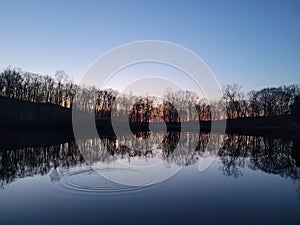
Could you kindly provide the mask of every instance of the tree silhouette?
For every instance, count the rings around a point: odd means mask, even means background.
[[[114,104],[116,108],[113,113],[115,117],[119,117],[129,116],[130,122],[148,122],[156,116],[162,118],[167,122],[179,122],[178,115],[180,115],[180,121],[183,122],[199,120],[224,119],[233,119],[243,117],[266,117],[283,115],[285,116],[293,114],[299,125],[298,110],[300,91],[299,85],[295,85],[267,88],[256,91],[250,91],[247,95],[241,92],[241,87],[236,84],[223,86],[223,97],[226,107],[226,116],[224,113],[222,101],[209,101],[205,98],[201,98],[191,91],[176,91],[166,90],[165,95],[160,99],[154,96],[134,96],[131,94],[120,94],[116,91],[111,89],[99,90],[94,87],[81,86],[74,83],[64,71],[56,71],[54,77],[25,72],[17,68],[9,67],[0,72],[0,95],[8,98],[37,103],[48,103],[87,112],[94,113],[97,118],[110,118]],[[159,105],[154,107],[155,102],[160,102]]]

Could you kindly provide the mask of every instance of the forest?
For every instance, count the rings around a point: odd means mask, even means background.
[[[97,118],[110,118],[111,114],[122,117],[128,115],[131,122],[147,122],[152,121],[155,117],[159,117],[168,122],[181,122],[198,120],[207,121],[214,119],[231,119],[249,117],[268,117],[292,115],[295,119],[296,123],[299,124],[300,99],[300,88],[299,84],[295,84],[287,86],[273,87],[265,88],[244,93],[238,84],[226,85],[222,88],[223,94],[223,99],[218,101],[209,101],[205,98],[201,98],[194,93],[187,90],[174,92],[171,90],[166,91],[162,101],[150,96],[146,97],[121,94],[116,90],[111,89],[99,90],[94,87],[87,87],[76,84],[64,71],[57,71],[54,76],[36,74],[36,73],[25,72],[17,68],[9,67],[0,72],[0,96],[18,100],[36,103],[46,103],[87,112],[94,112]],[[197,113],[192,113],[195,108]],[[212,118],[212,110],[215,116]],[[174,105],[182,107],[176,108]]]

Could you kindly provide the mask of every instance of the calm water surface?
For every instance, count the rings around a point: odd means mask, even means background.
[[[142,150],[135,150],[135,143],[131,138],[125,136],[117,139],[111,135],[100,135],[101,138],[89,138],[80,140],[75,143],[73,139],[67,135],[54,135],[40,133],[27,133],[26,139],[24,134],[2,134],[0,157],[0,224],[167,224],[300,224],[300,183],[299,142],[297,138],[286,139],[227,134],[223,135],[203,133],[199,134],[170,132],[166,134],[158,133],[136,133],[137,139],[149,139],[148,145]],[[160,162],[160,170],[142,171],[133,169],[152,162]],[[129,182],[134,174],[138,174],[138,179],[142,179],[143,185],[126,185],[115,180],[122,179]],[[116,161],[134,166],[131,172],[114,167]],[[156,181],[172,168],[177,168],[175,175],[163,178],[161,182]]]

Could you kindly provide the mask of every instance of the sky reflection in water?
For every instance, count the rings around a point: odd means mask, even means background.
[[[299,224],[300,207],[299,158],[295,152],[299,147],[299,140],[284,140],[272,137],[260,137],[237,135],[216,136],[212,141],[222,145],[220,149],[205,150],[210,134],[204,134],[196,135],[184,133],[180,134],[185,144],[178,148],[183,150],[184,154],[177,154],[171,150],[176,144],[178,135],[174,132],[165,139],[165,135],[157,134],[153,140],[158,145],[151,151],[135,152],[134,147],[126,149],[121,147],[122,141],[117,144],[115,139],[109,136],[98,139],[82,140],[81,144],[86,146],[85,150],[97,155],[96,160],[108,163],[120,158],[127,160],[148,160],[158,157],[164,161],[166,166],[171,163],[184,167],[176,175],[162,182],[144,187],[134,186],[127,186],[115,183],[100,176],[81,155],[75,143],[70,139],[62,143],[40,147],[28,147],[17,149],[6,150],[2,147],[1,155],[0,174],[1,183],[0,200],[1,224],[36,224],[41,223],[50,224],[67,222],[71,224],[117,224],[121,223],[144,224],[244,224]],[[212,165],[202,172],[198,170],[200,158],[217,156]],[[188,149],[190,142],[196,142],[196,149]],[[127,142],[125,136],[123,142]]]

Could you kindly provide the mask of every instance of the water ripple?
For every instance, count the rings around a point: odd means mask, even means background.
[[[116,183],[101,176],[99,173],[109,173],[116,172],[121,175],[125,175],[128,171],[123,169],[113,168],[109,168],[97,169],[97,171],[90,167],[86,166],[82,167],[73,168],[61,171],[56,169],[51,172],[50,177],[52,182],[59,190],[73,194],[101,194],[105,195],[112,194],[126,194],[148,189],[151,186],[144,186],[152,182],[154,175],[152,174],[142,174],[144,179],[142,181],[139,186],[129,186]],[[139,170],[134,171],[131,169],[130,173],[134,172],[139,173]]]

